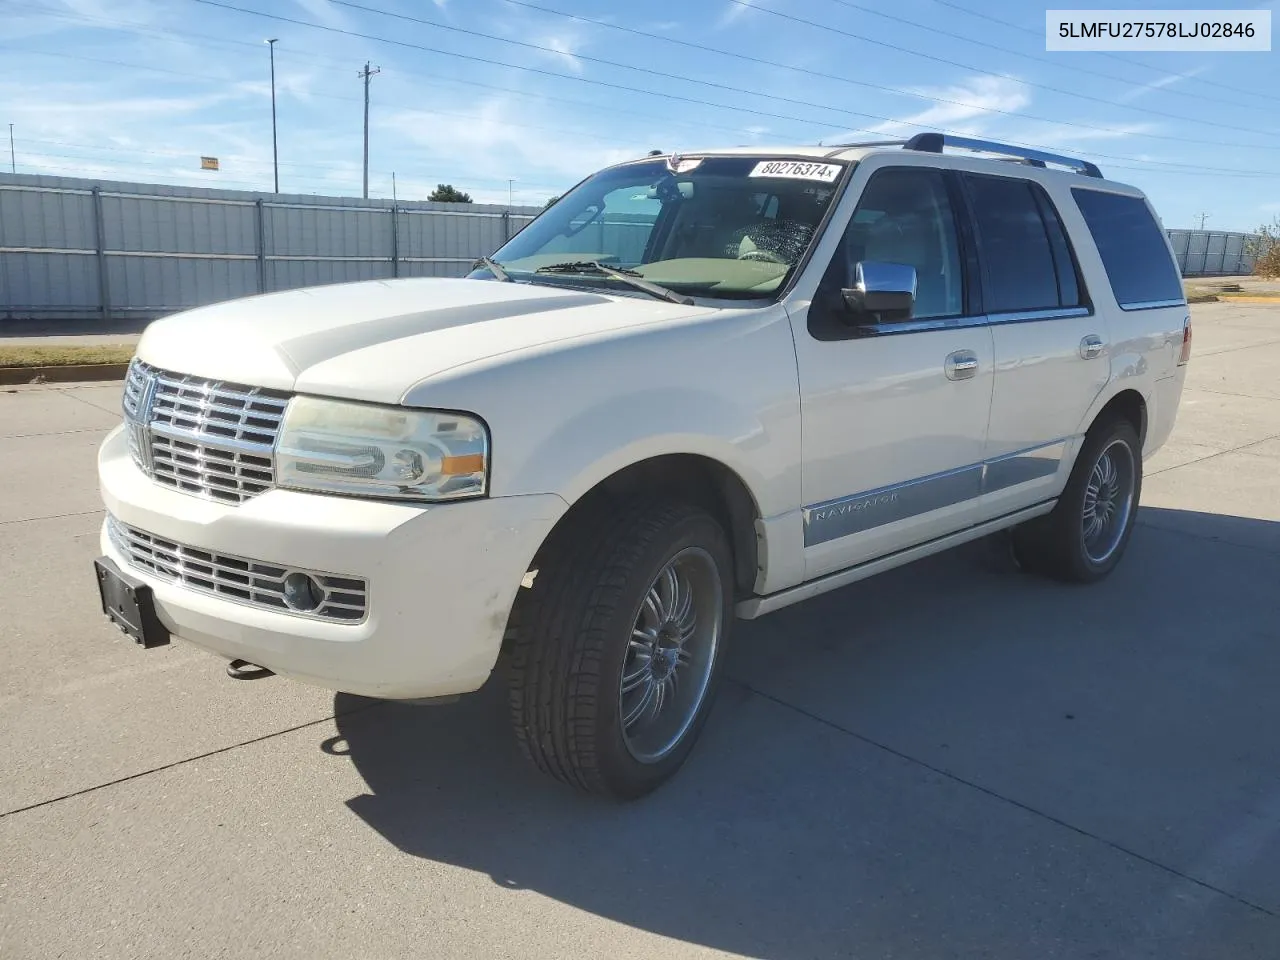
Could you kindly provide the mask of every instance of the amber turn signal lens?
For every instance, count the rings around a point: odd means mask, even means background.
[[[485,469],[484,455],[480,454],[458,456],[448,456],[441,459],[441,473],[449,476],[473,474],[481,472]]]

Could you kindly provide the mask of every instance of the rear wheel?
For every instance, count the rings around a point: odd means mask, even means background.
[[[1086,438],[1062,496],[1051,513],[1014,529],[1013,542],[1016,559],[1025,569],[1071,582],[1093,583],[1107,576],[1118,564],[1132,533],[1141,493],[1142,469],[1140,442],[1132,424],[1122,418],[1098,423]]]
[[[634,798],[653,790],[676,772],[690,752],[709,711],[732,618],[732,559],[727,537],[717,522],[700,508],[682,504],[632,505],[610,517],[601,513],[581,521],[550,545],[531,590],[521,599],[520,624],[511,655],[510,702],[516,735],[529,759],[544,772],[584,790],[620,799]]]

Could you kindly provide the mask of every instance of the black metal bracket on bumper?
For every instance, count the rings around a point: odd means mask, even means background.
[[[95,573],[104,614],[124,633],[130,636],[145,649],[165,645],[171,642],[170,633],[159,619],[155,608],[153,592],[150,586],[125,574],[109,557],[102,557],[94,561]]]

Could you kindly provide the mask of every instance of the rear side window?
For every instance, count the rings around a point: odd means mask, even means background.
[[[1050,209],[1052,225],[1047,224],[1034,185],[1026,180],[978,175],[966,175],[986,278],[984,300],[987,313],[1025,312],[1079,305],[1079,293],[1069,252],[1056,217]]]
[[[1113,292],[1120,307],[1128,309],[1171,301],[1181,303],[1184,297],[1180,276],[1169,250],[1164,234],[1144,200],[1139,198],[1074,187],[1072,192],[1099,252]]]
[[[1066,233],[1056,209],[1047,195],[1036,189],[1039,204],[1055,265],[1058,284],[1060,305],[1064,307],[1080,306],[1084,304],[1077,268]]]

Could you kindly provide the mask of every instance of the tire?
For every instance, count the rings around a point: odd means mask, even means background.
[[[519,627],[510,654],[509,701],[516,737],[529,760],[542,771],[583,791],[619,800],[635,799],[659,787],[681,767],[692,749],[712,704],[733,618],[732,553],[723,528],[706,512],[689,504],[630,504],[610,512],[593,508],[547,546],[533,585],[520,600]],[[650,701],[635,715],[645,695]]]
[[[1139,504],[1142,482],[1142,461],[1139,437],[1129,420],[1118,418],[1096,423],[1086,437],[1062,495],[1051,513],[1013,529],[1014,558],[1025,570],[1068,582],[1093,583],[1105,578],[1118,564],[1131,537]],[[1111,505],[1099,529],[1099,514],[1107,502]],[[1104,494],[1101,500],[1093,489],[1100,486]],[[1114,490],[1111,496],[1104,496],[1108,488]]]

